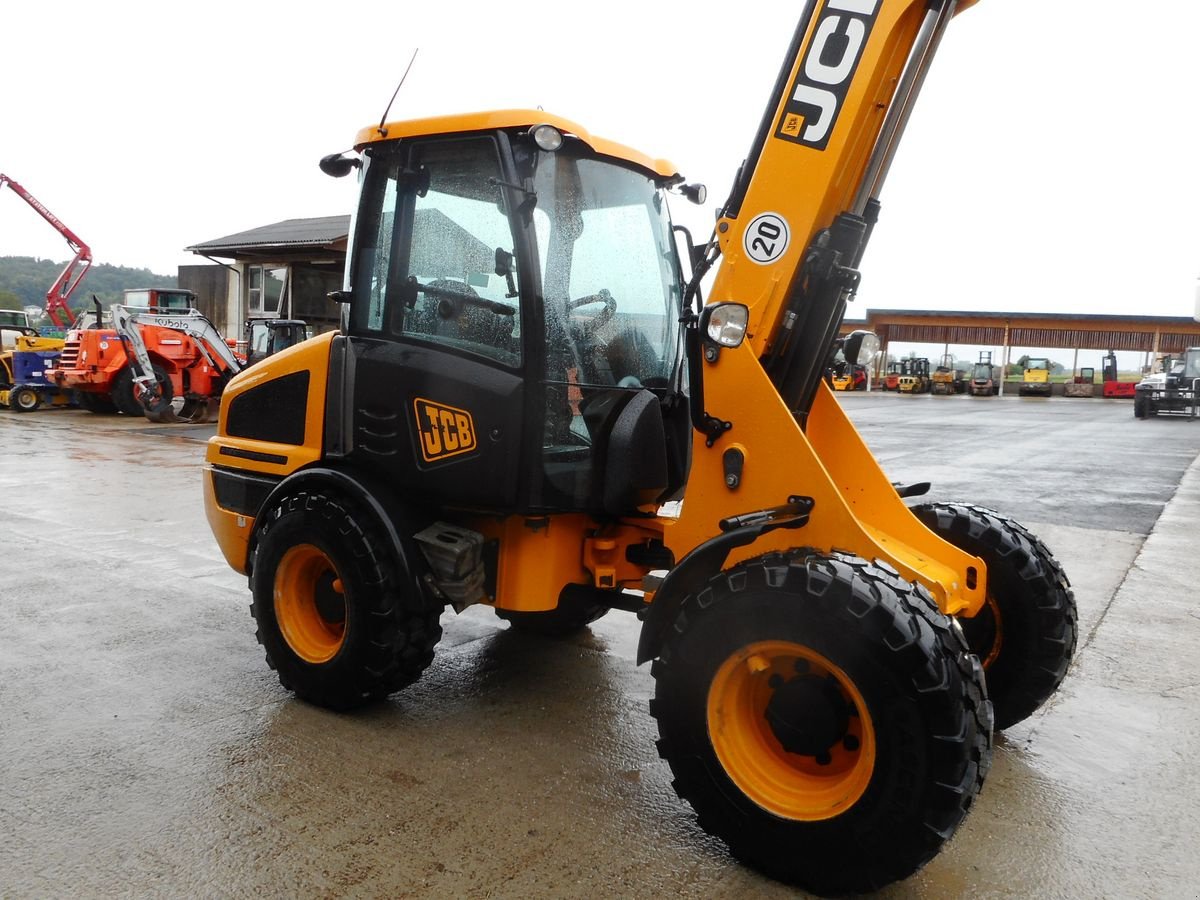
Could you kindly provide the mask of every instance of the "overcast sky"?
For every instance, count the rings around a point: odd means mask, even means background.
[[[607,2],[601,5],[439,3],[211,2],[186,6],[113,0],[107,3],[21,3],[6,8],[0,68],[0,170],[19,181],[92,246],[97,261],[173,273],[178,265],[205,262],[182,247],[284,219],[350,212],[353,179],[329,180],[315,166],[320,155],[349,147],[358,128],[377,122],[415,46],[421,51],[389,119],[491,108],[542,106],[601,135],[668,159],[710,188],[708,208],[675,202],[675,218],[706,234],[757,125],[802,3]],[[858,307],[1193,315],[1200,264],[1197,170],[1200,6],[1183,0],[1132,5],[1111,0],[983,0],[952,22],[883,192],[884,214],[865,259]],[[17,198],[0,191],[0,255],[69,256],[63,239]]]

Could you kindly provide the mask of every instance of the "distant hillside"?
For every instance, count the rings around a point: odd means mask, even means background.
[[[44,309],[46,294],[66,265],[66,261],[57,262],[29,257],[9,256],[0,258],[0,297],[8,301],[0,306],[9,306],[14,295],[22,307],[32,306]],[[150,270],[103,264],[96,264],[91,267],[70,299],[73,312],[90,303],[92,294],[97,295],[106,306],[119,300],[125,289],[177,287],[177,277],[154,274]]]

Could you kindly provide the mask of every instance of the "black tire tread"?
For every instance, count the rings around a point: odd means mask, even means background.
[[[443,634],[440,624],[441,608],[421,598],[406,597],[401,590],[390,554],[386,551],[382,528],[368,516],[356,514],[350,504],[337,495],[308,491],[283,497],[265,516],[258,535],[256,552],[284,516],[303,513],[325,519],[352,547],[356,563],[368,574],[364,580],[371,590],[360,593],[368,605],[366,612],[372,631],[353,667],[336,680],[311,678],[311,666],[295,658],[263,633],[276,629],[273,612],[265,607],[255,586],[255,570],[252,563],[250,580],[254,596],[250,610],[257,623],[256,638],[264,648],[268,665],[277,672],[282,685],[307,701],[326,708],[345,711],[383,698],[415,682],[433,660],[433,650]],[[278,659],[272,657],[272,644],[276,644]]]
[[[143,417],[145,411],[135,395],[132,370],[131,366],[125,366],[114,380],[111,396],[114,404],[119,412],[130,417]]]
[[[701,829],[725,842],[736,857],[772,877],[826,895],[871,891],[912,874],[935,856],[965,818],[981,788],[991,764],[992,712],[978,659],[970,653],[960,629],[939,611],[931,595],[924,589],[862,559],[844,554],[822,555],[798,549],[786,554],[774,553],[747,561],[714,576],[703,589],[687,598],[652,667],[657,693],[649,708],[659,727],[658,752],[672,767],[674,791],[693,806]],[[688,635],[698,620],[716,607],[737,602],[744,591],[781,587],[806,590],[809,602],[838,629],[856,630],[870,639],[870,649],[893,657],[891,664],[911,674],[911,688],[920,696],[927,718],[930,772],[917,820],[898,825],[891,810],[870,810],[857,824],[785,822],[741,799],[740,815],[730,815],[732,783],[715,783],[711,771],[715,757],[708,761],[679,737],[685,732],[670,684],[687,665]],[[660,698],[658,685],[667,686]]]
[[[110,395],[85,391],[77,391],[78,405],[90,413],[101,415],[113,414],[117,412],[117,408]]]
[[[17,412],[29,412],[36,411],[42,404],[41,396],[36,389],[25,385],[21,385],[10,390],[9,403],[10,409]],[[21,404],[21,398],[27,395],[32,395],[32,401],[27,405]]]
[[[996,729],[1005,729],[1029,717],[1055,693],[1068,671],[1077,644],[1078,624],[1074,595],[1062,566],[1040,539],[1015,520],[986,507],[969,504],[937,502],[912,506],[912,510],[926,525],[952,543],[983,558],[999,584],[1020,592],[1012,601],[1028,604],[1034,613],[1015,657],[999,658],[988,669],[989,692],[995,708]],[[1010,632],[1006,643],[1001,643],[1001,654],[1020,635]]]

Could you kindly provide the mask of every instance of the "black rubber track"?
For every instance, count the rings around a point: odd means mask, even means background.
[[[998,656],[986,666],[987,687],[995,709],[995,727],[1001,730],[1024,720],[1048,700],[1063,680],[1074,654],[1077,640],[1077,613],[1073,592],[1060,564],[1038,538],[1011,518],[986,508],[967,504],[931,503],[911,507],[916,516],[946,541],[986,561],[988,572],[988,592],[999,610],[1001,638]],[[962,624],[974,651],[985,661],[991,650],[991,612],[986,608],[978,625],[964,619]]]
[[[909,876],[935,856],[961,823],[982,786],[991,762],[992,713],[978,659],[970,652],[959,628],[939,611],[928,591],[859,558],[839,554],[831,557],[800,550],[750,560],[714,576],[700,592],[688,596],[652,670],[657,686],[650,713],[659,721],[659,754],[671,765],[676,793],[692,805],[702,829],[724,841],[738,859],[770,876],[819,894],[832,895],[870,891]],[[804,644],[840,667],[863,695],[877,739],[876,763],[867,788],[858,802],[837,817],[815,821],[782,818],[762,809],[735,786],[713,750],[707,725],[707,698],[714,674],[730,655],[756,641],[779,639]]]
[[[250,581],[253,597],[251,611],[258,625],[257,638],[265,649],[268,664],[277,671],[281,684],[309,702],[332,709],[347,710],[389,695],[416,681],[433,659],[433,649],[441,637],[440,608],[423,596],[411,596],[401,590],[395,564],[379,528],[369,516],[338,497],[308,491],[284,498],[266,513],[253,559]],[[334,563],[344,585],[347,609],[345,642],[335,657],[323,664],[311,664],[295,656],[278,629],[273,607],[275,571],[284,551],[303,542],[319,547]]]

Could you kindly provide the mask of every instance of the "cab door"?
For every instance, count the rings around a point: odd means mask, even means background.
[[[516,262],[498,143],[490,136],[411,141],[369,153],[351,266],[352,302],[344,356],[345,436],[341,454],[354,464],[383,477],[401,493],[441,504],[460,502],[475,508],[511,509],[519,494],[519,465],[525,402],[521,312],[514,287]]]

